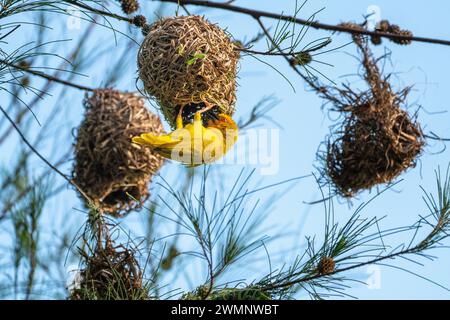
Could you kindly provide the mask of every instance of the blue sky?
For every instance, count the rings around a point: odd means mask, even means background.
[[[307,91],[305,85],[282,59],[265,58],[273,67],[290,79],[296,91],[274,70],[250,57],[245,57],[240,63],[236,118],[244,117],[263,96],[275,96],[280,102],[268,115],[280,125],[279,170],[275,175],[261,175],[257,169],[252,181],[255,187],[266,185],[315,172],[317,148],[327,134],[332,123],[325,110],[321,109],[322,101],[313,93]],[[396,72],[393,85],[397,88],[414,84],[414,89],[408,101],[414,110],[419,105],[423,106],[418,118],[425,132],[433,131],[444,136],[450,136],[449,113],[438,113],[450,109],[446,94],[450,85],[447,74],[450,48],[414,42],[411,46],[399,46],[384,40],[387,48],[392,51],[391,63],[385,68]],[[413,31],[414,35],[450,39],[449,19],[450,5],[449,1],[355,1],[315,1],[308,2],[299,15],[304,19],[323,7],[316,19],[333,24],[346,21],[360,21],[370,5],[380,7],[381,17]],[[310,206],[304,203],[320,198],[320,194],[314,178],[310,177],[276,190],[284,193],[273,206],[267,218],[260,226],[269,236],[282,229],[291,236],[275,241],[269,248],[270,253],[274,255],[274,264],[291,263],[297,253],[301,255],[305,236],[317,235],[318,240],[323,233],[324,213],[321,205]],[[435,191],[434,170],[440,166],[445,170],[449,161],[449,150],[439,153],[443,144],[429,142],[416,168],[401,176],[403,181],[374,201],[363,212],[363,217],[386,216],[381,225],[385,229],[413,224],[419,215],[427,213],[420,186],[430,191]],[[381,281],[378,290],[357,283],[346,292],[361,299],[392,299],[415,298],[435,299],[450,298],[450,293],[410,274],[392,268],[380,267],[379,272]],[[70,130],[81,121],[83,93],[73,90],[65,101],[58,101],[56,94],[47,98],[48,104],[59,103],[63,112],[59,118],[62,135],[48,140],[41,150],[50,156],[59,143],[72,144]],[[225,28],[237,39],[250,38],[258,32],[258,25],[249,17],[224,11],[189,7],[191,13],[205,14],[207,18]],[[89,69],[89,78],[75,77],[76,82],[91,86],[100,86],[114,53],[124,42],[119,34],[116,47],[112,31],[100,28],[95,34],[98,40],[92,42],[92,50],[108,49],[103,62]],[[49,203],[44,223],[57,229],[68,220],[82,221],[82,215],[72,208],[81,208],[73,190],[67,190]],[[354,47],[348,46],[320,57],[334,67],[315,65],[331,79],[338,83],[342,81],[341,75],[357,73],[358,63],[351,55],[355,53]],[[432,253],[438,258],[435,262],[424,261],[424,266],[416,266],[400,258],[394,264],[430,278],[450,288],[449,255],[446,249]],[[125,69],[115,87],[135,91],[137,45],[124,61]],[[236,5],[251,6],[256,9],[289,13],[293,12],[295,0],[253,2],[237,1]],[[344,201],[335,201],[335,213],[338,220],[345,221],[359,204],[374,196],[366,191],[350,204]],[[212,185],[212,189],[226,190],[243,167],[237,166],[221,166],[217,174],[223,180],[224,188]],[[67,30],[65,20],[61,19],[50,33],[54,39],[72,38],[75,42],[82,32],[78,29]],[[238,278],[248,276],[252,281],[252,270],[267,269],[267,261],[261,260],[245,271],[238,269],[231,274]],[[173,182],[183,168],[175,163],[164,167],[160,175]],[[123,222],[139,234],[142,216],[137,212]],[[271,196],[275,189],[257,193],[246,205],[248,211],[259,197],[263,201]],[[365,282],[372,269],[363,268],[349,274]],[[148,0],[140,12],[150,17],[158,5]],[[305,46],[310,40],[330,35],[326,32],[311,30],[305,39]],[[337,47],[350,41],[348,36],[335,34],[331,46]],[[409,240],[408,235],[388,238],[393,246]],[[42,103],[37,114],[40,119],[46,119],[50,110]],[[273,123],[264,120],[262,127],[268,129],[278,129]],[[164,15],[174,15],[175,6],[166,6]],[[29,39],[25,37],[12,40],[11,45],[22,44]],[[9,140],[10,150],[16,150],[16,139]],[[8,163],[9,157],[2,153],[0,157],[2,163]],[[36,160],[35,169],[40,170],[45,166]],[[384,46],[375,49],[375,54],[383,54]],[[161,233],[170,232],[170,227],[162,229]],[[33,135],[43,129],[36,126]],[[288,254],[276,254],[289,248]],[[269,27],[274,21],[264,20]],[[257,47],[264,51],[264,42]],[[81,22],[81,30],[88,25]],[[187,284],[180,280],[179,287]],[[119,24],[123,31],[127,28]]]

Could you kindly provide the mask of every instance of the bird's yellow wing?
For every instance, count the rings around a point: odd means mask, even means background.
[[[144,133],[137,137],[132,137],[132,142],[143,145],[145,145],[153,147],[169,147],[173,146],[177,144],[181,141],[181,139],[172,137],[172,134],[168,135],[164,135],[158,136],[147,133]]]

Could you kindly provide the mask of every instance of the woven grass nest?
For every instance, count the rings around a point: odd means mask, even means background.
[[[360,51],[362,58],[361,62],[364,72],[362,76],[369,88],[365,91],[355,92],[348,84],[342,88],[330,87],[313,84],[314,88],[342,114],[344,120],[336,126],[326,143],[327,149],[320,157],[324,162],[325,177],[335,185],[337,193],[345,197],[352,197],[360,191],[368,189],[380,184],[391,182],[407,169],[415,166],[416,160],[424,147],[424,137],[419,124],[402,107],[409,92],[410,88],[406,88],[398,92],[393,91],[389,82],[390,75],[385,76],[381,75],[376,60],[372,55],[366,39],[359,36],[354,36],[354,41]]]
[[[111,242],[107,242],[105,247],[99,247],[89,257],[86,252],[80,251],[81,255],[84,260],[85,267],[80,271],[80,281],[75,289],[70,292],[69,299],[74,300],[148,300],[148,292],[143,284],[142,276],[138,262],[134,256],[134,252],[122,246],[122,245],[114,247]]]
[[[119,216],[139,207],[149,196],[148,185],[152,177],[159,169],[164,162],[159,155],[153,154],[149,148],[141,148],[131,143],[131,138],[144,132],[163,134],[163,128],[159,117],[148,111],[144,104],[144,98],[131,93],[126,93],[110,89],[101,89],[86,97],[84,103],[86,109],[84,119],[78,130],[75,147],[75,161],[73,175],[75,183],[90,197],[101,211],[115,216]],[[133,196],[138,202],[129,197],[127,193]]]
[[[237,65],[239,57],[239,52],[227,33],[216,25],[199,16],[176,16],[162,19],[156,22],[150,27],[138,53],[138,61],[139,77],[143,83],[145,92],[156,99],[165,118],[171,126],[175,128],[175,119],[181,106],[183,106],[183,117],[185,121],[191,120],[194,112],[206,106],[211,106],[210,110],[204,113],[204,121],[213,118],[219,113],[225,113],[230,115],[234,112]]]

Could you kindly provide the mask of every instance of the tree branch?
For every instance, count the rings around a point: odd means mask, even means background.
[[[399,40],[405,40],[450,46],[450,41],[448,40],[438,39],[425,37],[409,36],[395,34],[383,32],[364,30],[359,30],[339,25],[326,24],[315,21],[310,21],[298,18],[294,16],[284,15],[265,11],[261,11],[232,5],[228,3],[218,3],[210,1],[200,0],[155,0],[153,1],[167,2],[182,5],[193,5],[219,9],[245,14],[257,19],[262,17],[286,21],[302,25],[306,25],[316,29],[319,29],[338,32],[343,32],[353,34],[359,34]]]
[[[283,288],[291,287],[297,284],[304,283],[318,279],[326,276],[327,277],[340,273],[363,267],[364,266],[375,264],[385,260],[393,259],[397,257],[406,255],[411,254],[415,254],[420,251],[418,246],[411,248],[400,251],[384,256],[379,257],[374,259],[363,262],[350,266],[338,269],[330,273],[326,274],[322,274],[318,273],[314,275],[308,276],[290,281],[282,282],[264,287],[263,290],[271,290]],[[296,276],[296,274],[293,274],[289,277]]]
[[[131,24],[133,24],[133,19],[131,18],[126,17],[110,12],[109,12],[95,8],[92,7],[86,4],[79,1],[73,0],[63,0],[64,2],[78,7],[89,11],[93,13],[98,14],[104,17],[107,16],[121,21],[125,21]]]

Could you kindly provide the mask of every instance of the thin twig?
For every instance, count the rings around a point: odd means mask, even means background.
[[[384,256],[379,257],[374,259],[356,264],[348,267],[337,269],[334,271],[325,275],[318,273],[314,275],[290,281],[269,285],[263,288],[263,290],[270,290],[291,287],[297,284],[312,281],[324,277],[329,277],[336,274],[348,271],[355,269],[360,268],[367,265],[376,264],[382,261],[387,260],[406,255],[411,254],[416,254],[422,251],[419,245],[412,248],[407,249],[403,250]],[[293,274],[288,277],[294,276],[297,274]],[[450,290],[446,288],[449,292]]]
[[[79,1],[71,0],[62,0],[65,2],[69,4],[71,4],[80,8],[85,9],[93,13],[98,14],[102,16],[107,16],[121,21],[125,21],[131,24],[133,24],[133,19],[131,18],[126,17],[110,12],[109,12],[95,8],[92,7],[86,4]]]
[[[92,199],[70,178],[63,173],[56,167],[47,160],[44,156],[39,153],[27,139],[18,127],[4,109],[0,105],[0,109],[4,115],[14,128],[16,130],[20,137],[24,142],[31,150],[34,153],[45,163],[54,171],[58,174],[70,184],[74,186],[80,193],[89,203],[93,203]]]
[[[96,23],[91,23],[85,32],[82,34],[81,39],[75,46],[70,55],[68,59],[63,59],[62,63],[54,70],[56,70],[53,74],[53,78],[59,78],[59,76],[62,72],[69,60],[75,60],[80,52],[83,45],[89,38],[93,31]],[[37,94],[34,98],[28,105],[28,107],[19,112],[14,121],[18,126],[21,123],[28,111],[30,111],[42,98],[42,94]],[[56,82],[50,80],[46,78],[47,80],[41,89],[37,90],[41,93],[45,93],[49,92],[52,87]],[[0,145],[6,140],[12,130],[11,131],[12,126],[9,126],[0,137]],[[92,19],[96,20],[96,16]]]
[[[290,59],[287,55],[283,55],[284,58],[290,67],[306,82],[313,88],[317,91],[319,92],[321,91],[319,87],[309,78],[299,71],[294,64],[292,64]],[[280,53],[282,50],[270,34],[268,29],[265,26],[259,17],[254,19],[259,23],[259,25],[263,31],[263,32],[272,44]],[[291,55],[291,59],[295,59],[295,55]],[[323,94],[328,94],[324,92]]]
[[[19,66],[2,59],[0,59],[0,63],[3,64],[8,65],[8,66],[29,74],[43,78],[48,80],[51,82],[55,82],[68,86],[81,90],[88,91],[92,92],[94,89],[89,87],[73,83],[69,81],[64,80],[51,75],[46,74],[42,72],[33,70],[29,68]]]
[[[408,36],[396,34],[375,31],[363,30],[358,30],[345,26],[328,24],[300,19],[296,17],[292,16],[257,10],[231,5],[227,3],[219,3],[210,1],[198,0],[157,0],[155,1],[175,3],[182,5],[193,5],[226,10],[244,14],[257,18],[263,17],[268,18],[291,22],[302,25],[306,25],[313,28],[337,32],[343,32],[353,34],[360,34],[398,40],[405,40],[450,46],[450,41],[448,40],[438,39],[426,37]]]
[[[252,54],[262,55],[269,56],[294,56],[298,55],[302,53],[302,51],[294,52],[284,52],[282,51],[278,52],[268,51],[264,52],[262,51],[258,51],[246,48],[238,48],[237,50],[247,53]]]

